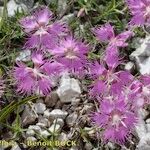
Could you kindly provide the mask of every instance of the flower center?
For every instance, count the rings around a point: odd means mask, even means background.
[[[115,113],[112,117],[112,121],[113,125],[118,125],[119,124],[121,120],[120,115],[116,114]]]
[[[33,68],[27,67],[27,71],[29,71],[30,72],[32,77],[35,78],[43,76],[42,75],[37,68]]]
[[[66,58],[73,59],[77,57],[75,51],[71,48],[70,48],[66,50],[66,55],[65,53]]]
[[[116,38],[112,38],[110,41],[111,45],[112,44],[116,43],[118,39]]]
[[[105,81],[103,80],[105,80],[105,76],[104,75],[100,75],[98,79],[99,80]]]
[[[40,36],[44,34],[47,34],[47,30],[46,32],[45,28],[41,27],[35,32],[35,35],[40,35]]]

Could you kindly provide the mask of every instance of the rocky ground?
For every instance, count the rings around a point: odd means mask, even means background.
[[[50,95],[43,99],[39,99],[34,103],[30,103],[22,107],[19,111],[21,115],[20,120],[24,130],[26,131],[21,134],[21,139],[25,144],[26,140],[36,141],[41,140],[41,138],[52,140],[53,139],[61,141],[68,140],[72,140],[77,142],[77,145],[69,148],[72,150],[86,149],[89,150],[93,149],[94,143],[98,140],[95,140],[95,136],[96,129],[91,127],[91,122],[88,115],[95,109],[94,103],[88,99],[86,95],[86,91],[83,91],[80,86],[79,81],[75,79],[65,75],[61,79],[59,88],[55,91],[53,91]],[[2,134],[1,138],[7,140],[13,137],[11,132],[7,132]],[[17,150],[27,148],[26,144],[21,145],[22,144],[18,143],[17,147],[10,149],[13,150]],[[57,149],[67,149],[62,147]],[[42,147],[38,149],[43,149]],[[33,148],[36,149],[38,148]]]

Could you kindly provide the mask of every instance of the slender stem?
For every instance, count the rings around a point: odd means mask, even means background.
[[[3,17],[5,19],[7,19],[7,1],[9,0],[4,0],[4,4]]]
[[[6,21],[7,17],[7,1],[9,0],[4,0],[4,5],[2,18],[0,24],[0,30],[2,26],[5,19]]]

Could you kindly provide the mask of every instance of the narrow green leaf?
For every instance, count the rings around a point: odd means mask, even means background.
[[[28,102],[29,101],[30,101],[34,100],[38,98],[37,96],[32,96],[34,97],[28,97],[24,99],[19,101],[20,102],[13,102],[11,103],[0,111],[0,122],[2,122],[6,117],[7,119],[7,116],[15,110],[17,109],[17,107]]]

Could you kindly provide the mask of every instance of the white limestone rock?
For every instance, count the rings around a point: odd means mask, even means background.
[[[144,119],[147,114],[146,115],[146,111],[140,110],[139,111],[139,118],[138,116],[139,121],[138,124],[137,124],[135,129],[136,129],[137,134],[139,138],[139,142],[136,148],[136,150],[149,150],[150,148],[150,131],[149,133],[145,123]]]
[[[66,103],[72,102],[74,100],[81,94],[81,89],[79,83],[79,81],[73,78],[71,78],[67,75],[63,75],[60,82],[60,85],[57,90],[57,93],[61,101],[61,102]]]
[[[135,61],[137,67],[139,71],[142,75],[146,74],[150,74],[150,36],[147,36],[144,40],[143,38],[141,45],[130,55],[130,59],[134,61]]]
[[[27,128],[30,130],[32,130],[38,133],[42,132],[41,131],[41,128],[39,126],[35,125],[31,125]]]
[[[31,51],[29,50],[22,50],[19,54],[19,56],[17,56],[16,61],[22,61],[26,62],[31,60]]]
[[[57,109],[52,110],[49,114],[49,117],[55,119],[60,118],[65,119],[68,114],[68,112],[63,110]]]
[[[66,118],[66,122],[69,127],[71,127],[75,125],[76,123],[77,117],[78,119],[78,114],[75,112],[71,114]]]
[[[137,146],[136,150],[150,150],[150,133],[147,133],[143,136],[142,136]]]
[[[29,128],[26,132],[27,137],[34,136],[35,134],[34,130],[30,129]]]
[[[44,112],[44,116],[45,118],[49,118],[50,114],[50,110],[48,109],[47,108]]]
[[[23,9],[23,11],[27,11],[28,10],[26,6],[27,5],[25,5],[21,3],[22,4],[18,4],[14,1],[16,0],[10,0],[7,4],[7,6],[8,16],[11,17],[15,15],[15,12],[19,11],[20,13]]]
[[[54,107],[56,104],[59,98],[57,93],[54,91],[52,91],[47,97],[46,95],[45,102],[46,106],[49,107]]]
[[[49,137],[51,135],[50,132],[46,131],[48,130],[44,130],[40,132],[41,136],[45,138]]]
[[[21,118],[23,125],[24,126],[32,124],[35,122],[36,118],[38,118],[38,115],[27,105],[25,105],[25,108],[21,117]]]
[[[46,109],[46,108],[45,104],[41,103],[35,103],[34,106],[35,110],[37,114],[44,114],[44,112]]]
[[[132,72],[133,72],[134,68],[134,63],[130,61],[131,62],[128,62],[125,66],[125,70]]]
[[[144,119],[145,115],[146,115],[144,110],[142,109],[140,109],[138,113],[138,123],[136,124],[135,129],[137,136],[140,138],[144,136],[145,136],[145,135],[147,132],[146,127],[146,123],[145,125]]]

